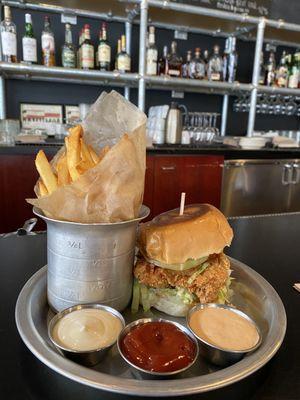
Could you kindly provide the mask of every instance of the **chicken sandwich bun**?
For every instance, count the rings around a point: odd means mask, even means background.
[[[153,307],[172,316],[185,316],[190,308],[199,302],[204,303],[216,302],[223,303],[228,302],[230,278],[230,262],[223,252],[225,246],[230,246],[233,236],[233,232],[225,217],[218,209],[208,204],[196,204],[185,207],[183,215],[179,215],[179,209],[172,210],[159,215],[147,223],[141,224],[138,237],[139,255],[134,268],[134,282],[132,306],[132,312],[136,311],[141,303],[145,311]]]

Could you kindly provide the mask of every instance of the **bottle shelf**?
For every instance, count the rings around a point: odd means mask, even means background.
[[[23,63],[12,63],[0,62],[0,73],[6,78],[45,81],[50,81],[66,83],[86,84],[103,86],[105,85],[119,87],[127,86],[132,87],[137,87],[140,78],[138,73],[120,73],[116,71],[81,70],[81,69],[57,67],[48,67],[40,65],[35,65]],[[237,82],[233,83],[223,82],[213,82],[205,80],[197,80],[181,78],[173,78],[166,76],[146,76],[145,81],[148,89],[159,90],[177,90],[187,92],[214,93],[218,94],[231,93],[236,93],[245,91],[249,91],[253,88],[251,84],[241,84]]]
[[[180,78],[173,78],[166,76],[146,76],[145,78],[147,89],[166,90],[176,90],[185,92],[225,94],[232,94],[246,91],[246,92],[250,91],[254,88],[251,84],[247,84],[236,82],[232,83],[224,82],[217,82],[205,80],[192,79]]]
[[[259,93],[276,94],[287,95],[300,96],[300,89],[296,89],[286,88],[275,87],[269,86],[259,85],[257,88],[257,89]]]
[[[137,87],[139,78],[138,73],[121,73],[117,71],[82,70],[81,69],[58,67],[48,67],[40,65],[35,65],[23,63],[12,63],[0,62],[0,73],[6,78],[45,81],[50,81],[66,83],[87,84],[94,85],[122,87],[124,86]]]
[[[139,73],[121,73],[117,71],[84,70],[80,69],[57,67],[49,67],[24,63],[12,63],[0,62],[0,72],[5,78],[44,81],[52,81],[56,82],[102,86],[122,87],[126,86],[133,87],[138,87],[138,82],[140,78]],[[167,76],[145,76],[146,88],[152,90],[175,90],[185,92],[201,93],[224,94],[235,94],[243,92],[249,92],[255,87],[251,84],[235,82],[233,83],[181,78],[175,78]],[[257,89],[259,93],[263,93],[289,95],[300,96],[300,89],[281,88],[258,85]]]

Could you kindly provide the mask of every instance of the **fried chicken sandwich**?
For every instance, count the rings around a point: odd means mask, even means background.
[[[153,307],[172,316],[185,316],[188,310],[197,303],[205,303],[216,302],[223,303],[227,301],[230,281],[230,263],[223,251],[224,247],[229,246],[234,235],[225,217],[218,209],[208,204],[196,204],[185,207],[183,215],[179,215],[179,209],[172,210],[159,215],[147,223],[141,224],[138,237],[139,255],[134,268],[134,282],[132,306],[132,310],[136,311],[141,303],[145,311]]]

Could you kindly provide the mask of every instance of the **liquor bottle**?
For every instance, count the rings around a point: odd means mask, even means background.
[[[158,64],[158,75],[168,75],[168,48],[169,47],[165,46],[163,48],[163,53],[161,58],[159,59]]]
[[[226,81],[228,80],[228,72],[229,56],[231,44],[231,40],[232,38],[231,36],[227,38],[225,42],[225,46],[222,60],[223,62],[223,80]]]
[[[146,69],[146,74],[149,75],[157,75],[158,71],[158,52],[157,48],[155,44],[155,29],[152,25],[151,27],[150,25],[149,30],[148,45],[146,57],[147,66]]]
[[[274,51],[273,53],[271,50],[268,61],[266,65],[266,66],[265,85],[269,86],[273,86],[275,84],[275,80],[276,64]]]
[[[115,70],[118,70],[118,57],[121,52],[121,39],[118,39],[117,46],[117,50],[115,60]]]
[[[265,74],[266,74],[264,62],[264,56],[263,52],[261,52],[260,59],[260,68],[259,81],[259,85],[264,85],[265,81]]]
[[[0,23],[1,40],[3,59],[3,61],[13,63],[17,63],[17,42],[16,25],[12,22],[11,11],[9,6],[4,6],[4,20]]]
[[[22,39],[23,60],[24,62],[33,63],[37,63],[37,41],[35,37],[34,36],[32,22],[31,14],[25,14],[25,33]]]
[[[208,64],[209,60],[209,52],[206,48],[206,50],[204,50],[203,55],[203,59],[206,64]]]
[[[190,78],[190,66],[192,58],[192,51],[189,50],[187,53],[186,61],[187,62],[182,65],[182,77],[185,78]]]
[[[190,78],[195,79],[204,79],[205,77],[205,64],[204,60],[202,60],[201,56],[201,52],[200,48],[196,48],[195,51],[195,57],[191,60],[190,69]]]
[[[295,53],[295,57],[297,61],[298,73],[298,88],[300,88],[300,51],[298,48]]]
[[[82,68],[81,59],[81,48],[83,36],[83,31],[82,28],[79,34],[78,41],[77,58],[77,60],[76,65],[77,63],[77,68]]]
[[[44,28],[42,32],[41,40],[42,54],[42,64],[46,66],[54,66],[56,65],[55,56],[55,43],[53,31],[51,29],[50,22],[50,18],[47,16],[45,16],[44,21]]]
[[[117,58],[118,71],[123,72],[130,72],[131,68],[131,59],[129,55],[126,51],[126,39],[125,35],[122,35],[121,38],[121,50],[118,55]]]
[[[209,52],[206,48],[206,50],[204,50],[203,55],[203,59],[205,63],[206,79],[207,77],[208,66],[209,58]]]
[[[169,56],[168,57],[168,75],[171,77],[181,77],[182,73],[182,59],[177,53],[177,42],[173,41],[172,40],[171,47],[171,52]]]
[[[94,48],[91,42],[90,32],[90,28],[89,24],[85,24],[84,26],[83,39],[81,47],[81,60],[82,68],[85,69],[94,69]]]
[[[223,64],[221,56],[219,55],[220,47],[216,44],[213,49],[213,54],[210,58],[208,64],[208,69],[207,73],[208,75],[208,79],[211,81],[222,81],[223,79]]]
[[[291,58],[290,67],[289,65],[289,70],[288,87],[291,88],[298,88],[299,78],[299,62],[295,55],[292,55]]]
[[[99,39],[98,44],[98,46],[96,46],[95,51],[95,69],[99,69],[99,60],[98,53],[99,45],[101,41],[102,35],[102,29],[99,30],[98,41]]]
[[[105,71],[109,71],[111,67],[111,47],[107,39],[107,27],[106,23],[102,23],[100,37],[97,54],[98,56],[98,62],[100,70]]]
[[[284,51],[283,50],[281,57],[278,67],[276,71],[276,85],[279,87],[287,87],[288,81],[288,69],[286,52]]]
[[[67,23],[65,26],[65,42],[62,48],[62,66],[68,68],[75,68],[76,66],[76,51],[74,46],[72,42],[72,36],[71,25]]]
[[[237,68],[238,56],[236,49],[236,37],[230,37],[229,44],[228,64],[227,69],[227,78],[228,82],[232,83],[235,81]]]

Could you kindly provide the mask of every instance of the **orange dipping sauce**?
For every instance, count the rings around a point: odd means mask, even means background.
[[[193,362],[196,356],[196,346],[192,339],[173,324],[166,322],[148,322],[133,328],[123,339],[121,343],[121,350],[125,357],[133,364],[145,370],[155,372],[171,372],[183,369]]]

